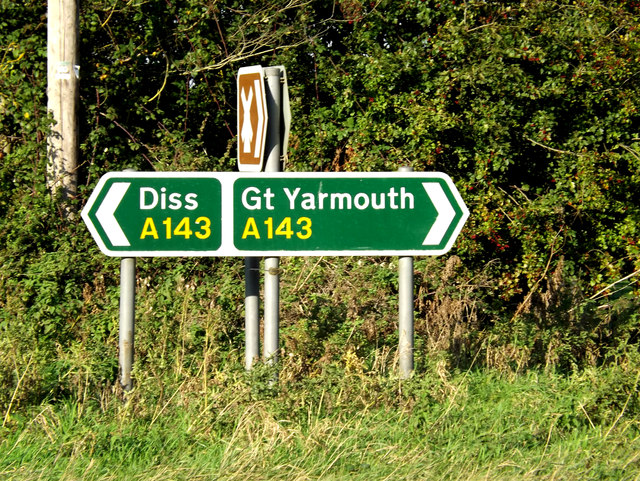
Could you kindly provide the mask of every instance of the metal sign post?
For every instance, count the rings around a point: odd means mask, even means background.
[[[264,334],[263,357],[265,361],[271,364],[276,364],[278,360],[279,348],[279,257],[266,257],[264,263],[265,270],[264,277]],[[282,141],[281,132],[282,90],[281,80],[284,69],[280,67],[270,67],[264,69],[267,89],[267,110],[270,118],[267,131],[267,142],[265,172],[278,172],[282,171],[281,164]]]
[[[119,352],[120,382],[122,387],[125,391],[129,391],[133,388],[132,371],[134,356],[135,316],[136,267],[136,259],[128,257],[121,259],[120,309],[119,326]]]
[[[263,168],[266,137],[269,116],[268,116],[263,69],[259,66],[252,66],[239,69],[237,82],[238,134],[238,171],[260,172]],[[260,259],[256,257],[246,257],[245,262],[245,366],[247,370],[251,369],[254,361],[259,358],[260,341],[259,332],[259,275]]]
[[[238,170],[242,172],[278,172],[283,170],[286,156],[291,119],[286,72],[283,66],[270,67],[252,66],[238,69]],[[259,352],[259,272],[260,260],[256,258],[245,258],[245,368],[250,369]],[[278,350],[279,300],[279,258],[270,257],[265,260],[265,331],[264,358],[275,362]]]
[[[413,273],[414,265],[412,256],[399,256],[398,279],[399,290],[398,294],[399,338],[398,352],[399,354],[399,366],[400,376],[405,379],[409,378],[414,368],[414,278]],[[400,167],[399,172],[412,172],[412,167]]]
[[[252,367],[254,362],[259,359],[260,353],[259,311],[259,282],[260,258],[256,257],[245,257],[245,368],[249,371]]]
[[[130,391],[133,387],[132,371],[134,359],[135,333],[135,306],[136,284],[136,261],[135,257],[126,257],[121,259],[120,305],[119,318],[119,358],[120,380],[121,385],[124,391]],[[135,172],[135,169],[125,169],[125,173]]]

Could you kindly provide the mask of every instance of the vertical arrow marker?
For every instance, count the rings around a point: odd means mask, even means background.
[[[439,245],[442,241],[456,214],[454,209],[451,204],[442,187],[439,183],[427,183],[423,182],[423,186],[433,205],[437,211],[437,216],[422,245]]]
[[[258,65],[242,67],[238,70],[237,83],[237,107],[238,111],[237,124],[238,139],[237,143],[238,159],[238,167],[240,171],[257,172],[262,170],[264,163],[264,153],[268,123],[267,101],[263,68]]]
[[[130,246],[130,243],[114,215],[128,189],[131,184],[128,182],[115,182],[109,189],[96,213],[96,217],[104,230],[109,240],[113,246],[120,247]]]

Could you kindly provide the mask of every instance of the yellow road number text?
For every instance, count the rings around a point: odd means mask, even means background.
[[[280,236],[290,240],[294,235],[298,238],[303,240],[311,237],[312,233],[312,221],[307,217],[301,217],[296,220],[294,226],[291,217],[286,217],[276,226],[272,217],[268,217],[262,224],[265,226],[259,229],[254,217],[249,217],[246,222],[241,239],[246,239],[250,237],[257,239],[261,239],[261,233],[268,239],[272,239],[276,236]]]
[[[169,216],[161,222],[164,227],[161,231],[164,235],[164,239],[171,239],[174,237],[182,237],[188,240],[193,234],[198,239],[207,239],[211,234],[211,222],[209,218],[201,216],[195,219],[192,231],[192,227],[191,220],[188,216],[183,218],[176,223],[174,228],[174,220]],[[156,240],[160,238],[156,225],[152,217],[147,217],[141,232],[140,239],[144,239],[150,237]]]

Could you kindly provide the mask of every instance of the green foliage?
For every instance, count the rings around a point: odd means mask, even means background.
[[[46,108],[46,45],[42,39],[46,34],[46,7],[40,2],[30,1],[19,4],[3,0],[1,4],[2,16],[0,23],[0,96],[0,214],[0,229],[11,219],[10,213],[13,206],[30,203],[29,197],[34,197],[42,192],[43,186],[38,177],[43,173],[46,163],[46,155],[43,143],[48,127]]]
[[[341,2],[345,21],[325,33],[325,41],[308,45],[314,84],[297,94],[302,95],[301,125],[297,128],[292,168],[334,170],[393,170],[406,163],[418,170],[442,170],[452,175],[472,213],[455,251],[473,279],[490,266],[491,277],[475,293],[481,309],[468,319],[480,329],[498,325],[499,346],[512,337],[522,324],[536,364],[545,358],[559,334],[568,350],[557,359],[563,366],[592,361],[594,350],[588,345],[615,342],[604,331],[618,331],[619,321],[631,328],[628,317],[607,316],[606,297],[614,292],[607,286],[637,272],[638,171],[640,155],[640,123],[637,109],[640,81],[635,73],[640,56],[637,7],[626,2],[614,6],[604,2],[537,2],[527,4],[464,2],[405,2],[401,5]],[[637,286],[633,275],[616,288],[626,288],[627,301],[634,302]],[[599,301],[598,305],[586,310],[587,301]]]

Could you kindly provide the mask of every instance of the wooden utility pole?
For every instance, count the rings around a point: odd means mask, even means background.
[[[47,185],[52,194],[61,193],[65,212],[70,215],[74,214],[68,202],[77,195],[78,124],[76,114],[79,95],[78,83],[79,77],[78,52],[78,9],[76,0],[48,0],[47,79],[48,110],[52,114],[54,121],[48,140]]]

